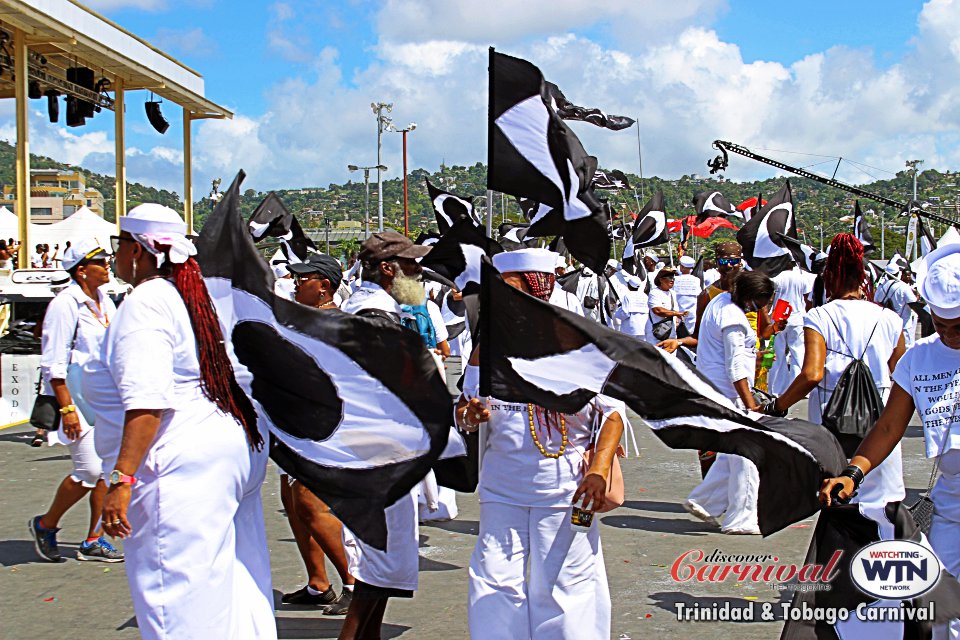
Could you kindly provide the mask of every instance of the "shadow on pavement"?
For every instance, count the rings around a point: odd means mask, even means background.
[[[5,567],[28,564],[54,564],[39,557],[36,551],[32,540],[2,540],[0,544],[0,565]],[[61,562],[65,562],[69,559],[75,557],[77,547],[60,544],[59,549],[62,557]]]
[[[680,504],[670,502],[631,500],[625,500],[622,507],[627,508],[638,510],[666,513],[686,513]]]
[[[671,533],[689,536],[703,536],[713,533],[717,533],[718,529],[700,521],[681,519],[652,518],[648,516],[624,515],[613,515],[600,518],[600,522],[604,525],[616,528],[624,528],[663,533]]]
[[[279,639],[332,639],[338,637],[344,617],[328,618],[313,618],[285,617],[277,616],[276,620]],[[411,627],[384,623],[382,627],[381,638],[386,639],[398,637],[408,631]]]
[[[479,522],[476,520],[453,520],[445,522],[429,522],[420,524],[421,529],[426,528],[436,528],[451,532],[472,535],[477,535],[479,531]]]

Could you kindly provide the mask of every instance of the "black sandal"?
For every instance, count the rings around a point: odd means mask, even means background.
[[[36,434],[30,444],[33,447],[41,447],[44,443],[46,439],[45,437],[39,434]]]

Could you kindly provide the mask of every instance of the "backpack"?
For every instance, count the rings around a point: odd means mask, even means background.
[[[422,337],[427,348],[432,349],[436,348],[437,344],[436,333],[427,308],[425,303],[420,305],[401,305],[401,309],[407,315],[401,319],[402,325],[411,330],[417,333]]]
[[[841,442],[854,439],[859,442],[878,419],[883,409],[883,401],[867,365],[864,361],[866,347],[861,355],[848,365],[841,374],[827,404],[822,413],[821,423],[837,436],[846,436]],[[880,322],[878,321],[866,342],[868,346]],[[835,327],[842,343],[846,346],[839,329],[834,321],[830,318]],[[854,357],[852,353],[848,353],[849,357]]]

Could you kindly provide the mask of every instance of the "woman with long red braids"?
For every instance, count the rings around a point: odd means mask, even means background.
[[[808,312],[804,320],[805,355],[800,373],[786,390],[767,410],[773,415],[786,415],[787,410],[809,394],[808,419],[818,424],[843,371],[856,359],[862,359],[867,365],[885,402],[891,388],[891,374],[905,350],[899,317],[893,312],[869,301],[866,294],[868,281],[864,265],[864,248],[853,234],[843,233],[833,237],[823,275],[827,303]],[[898,444],[895,450],[863,485],[855,502],[878,504],[900,500],[905,496],[900,448]],[[852,456],[863,438],[842,434],[837,436],[847,456]]]
[[[84,394],[96,413],[95,445],[110,479],[102,513],[104,532],[125,539],[126,570],[139,629],[142,638],[276,638],[268,554],[260,498],[267,453],[253,406],[236,381],[218,319],[206,290],[184,222],[175,211],[157,204],[143,204],[120,219],[120,235],[113,238],[116,274],[134,287],[111,321],[100,354],[84,366]]]

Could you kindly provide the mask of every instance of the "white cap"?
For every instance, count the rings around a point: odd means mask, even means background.
[[[630,274],[624,274],[624,280],[628,285],[633,287],[640,288],[644,285],[644,281],[638,277]]]
[[[613,259],[609,259],[606,264],[606,267],[618,270],[620,269],[620,264],[617,260]]]
[[[902,272],[902,268],[899,264],[894,262],[891,260],[886,264],[884,271],[889,275],[893,276],[897,276]]]
[[[499,253],[493,256],[492,261],[495,268],[502,273],[513,272],[536,272],[553,273],[557,265],[557,253],[541,248],[526,248],[513,251]]]
[[[648,257],[656,261],[660,261],[658,256],[654,251],[650,250],[649,250],[644,253],[643,257]]]
[[[94,239],[86,239],[73,244],[70,248],[66,250],[61,261],[62,268],[68,271],[72,269],[85,259],[90,259],[102,253],[101,259],[105,259],[109,252],[105,249]]]
[[[687,268],[693,268],[696,263],[694,259],[691,256],[685,255],[679,258],[679,266]]]
[[[557,258],[555,268],[561,268],[566,269],[568,267],[566,258],[559,254],[557,254]]]
[[[120,230],[133,234],[173,234],[186,235],[187,231],[186,224],[177,212],[166,206],[154,203],[144,203],[133,208],[124,216],[120,217]]]
[[[944,319],[954,319],[960,317],[960,244],[950,244],[935,250],[926,256],[927,272],[919,286],[920,296],[926,300],[933,314]]]

